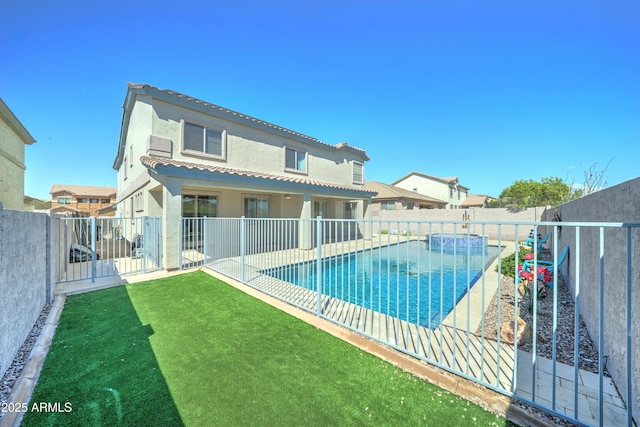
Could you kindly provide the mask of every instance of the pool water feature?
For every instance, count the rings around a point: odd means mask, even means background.
[[[489,246],[483,251],[460,251],[455,254],[425,248],[424,241],[415,241],[325,258],[321,264],[321,293],[379,312],[427,327],[436,328],[481,276],[483,272],[499,253],[497,246]],[[305,262],[266,270],[262,273],[308,289],[316,290],[317,262]]]
[[[470,234],[462,233],[458,234],[450,233],[434,233],[430,234],[427,234],[426,239],[427,247],[437,251],[442,250],[446,252],[463,252],[472,251],[476,253],[484,251],[488,246],[488,237],[475,234]]]

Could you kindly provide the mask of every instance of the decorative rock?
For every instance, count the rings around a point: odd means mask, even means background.
[[[526,343],[531,343],[532,339],[532,331],[530,325],[525,322],[520,316],[517,320],[518,325],[517,330],[518,341],[518,345],[522,345]],[[507,321],[501,323],[500,330],[500,334],[501,340],[510,344],[514,343],[514,321]]]

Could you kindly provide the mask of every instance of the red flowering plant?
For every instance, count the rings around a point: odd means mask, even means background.
[[[518,265],[519,276],[521,283],[519,287],[520,293],[523,297],[528,296],[529,302],[528,308],[531,313],[533,310],[534,302],[534,298],[532,290],[536,282],[541,281],[548,285],[553,279],[551,273],[547,267],[538,267],[536,276],[532,271],[530,271],[523,269],[522,265]],[[542,288],[538,287],[538,299],[546,295],[544,286],[542,284]],[[537,281],[535,279],[537,275]]]
[[[520,265],[519,267],[519,275],[522,280],[528,282],[533,281],[533,273],[529,271],[525,270],[522,269]]]
[[[544,267],[538,267],[538,278],[539,278],[547,284],[553,281],[553,279],[551,273],[548,268]]]

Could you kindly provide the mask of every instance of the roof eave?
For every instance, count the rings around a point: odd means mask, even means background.
[[[23,144],[30,145],[36,142],[36,141],[33,137],[23,125],[20,121],[13,113],[0,97],[0,116],[5,118],[5,120],[9,126],[23,142]]]
[[[206,180],[213,181],[228,186],[240,185],[244,186],[265,187],[273,187],[276,180],[264,177],[249,176],[242,174],[232,174],[215,171],[183,167],[172,165],[157,164],[152,166],[144,164],[150,171],[159,175],[163,175],[177,178]],[[312,189],[317,193],[329,194],[342,197],[372,197],[378,193],[364,190],[345,188],[339,188],[309,183],[305,183],[284,180],[282,181],[277,181],[277,190],[281,192],[293,192],[298,191],[303,192]]]

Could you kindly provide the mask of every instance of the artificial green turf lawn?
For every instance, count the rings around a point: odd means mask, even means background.
[[[23,425],[218,425],[222,426],[273,425],[285,426],[404,425],[507,425],[506,420],[483,410],[475,405],[425,382],[312,326],[290,316],[202,272],[196,272],[158,280],[68,297],[51,347],[29,407],[38,402],[70,402],[73,409],[68,413],[26,412]]]

